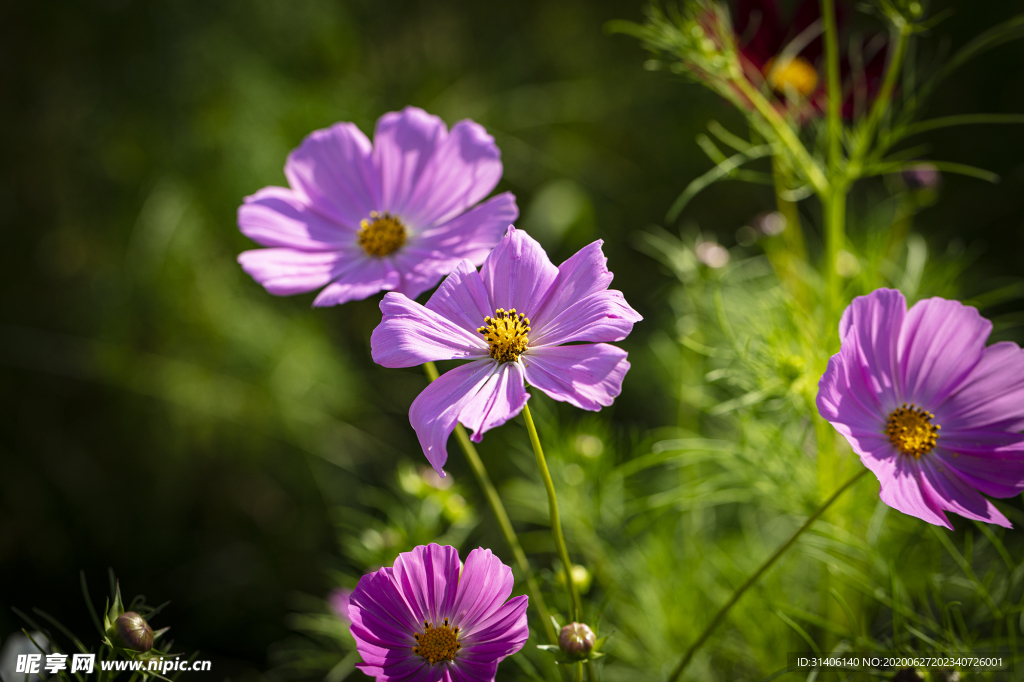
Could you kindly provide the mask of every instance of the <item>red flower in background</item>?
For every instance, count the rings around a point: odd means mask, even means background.
[[[782,98],[799,106],[798,116],[805,119],[821,116],[827,109],[827,85],[824,73],[823,24],[818,0],[803,0],[790,20],[783,20],[776,0],[737,0],[735,7],[734,28],[746,76],[757,86],[766,83]],[[864,41],[852,41],[846,51],[841,41],[841,76],[843,84],[842,114],[846,119],[859,115],[880,89],[886,61],[887,41],[881,37]],[[837,8],[837,21],[841,29],[847,16],[846,8],[840,4]]]

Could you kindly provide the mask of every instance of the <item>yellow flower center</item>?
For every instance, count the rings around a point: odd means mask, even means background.
[[[402,246],[406,240],[406,229],[400,221],[386,212],[382,213],[371,211],[370,218],[361,221],[361,228],[358,234],[358,243],[370,256],[383,257],[392,253]]]
[[[444,618],[443,625],[434,628],[429,622],[424,621],[425,633],[413,635],[419,645],[413,648],[413,652],[427,660],[431,665],[443,661],[453,661],[456,653],[462,648],[458,640],[459,627],[450,627],[448,618]]]
[[[891,442],[901,453],[919,458],[933,449],[937,441],[940,425],[930,423],[935,415],[912,405],[904,404],[890,414],[886,430]]]
[[[792,92],[803,98],[807,97],[815,91],[818,81],[818,74],[816,70],[806,59],[796,56],[777,63],[775,59],[768,60],[764,68],[764,72],[769,85],[776,91],[782,94],[788,94]]]
[[[501,362],[515,362],[527,348],[529,343],[528,334],[530,330],[530,321],[523,313],[517,313],[514,308],[509,311],[499,308],[493,317],[489,316],[485,317],[485,325],[480,327],[477,331],[482,334],[489,345],[489,356]]]

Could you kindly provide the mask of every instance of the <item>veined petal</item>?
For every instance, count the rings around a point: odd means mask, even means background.
[[[409,183],[410,193],[402,200],[395,197],[402,205],[401,211],[413,224],[424,228],[449,221],[480,201],[495,188],[503,173],[500,153],[492,138],[481,125],[469,120],[456,122],[446,136],[437,138],[437,143],[422,170]],[[395,138],[385,137],[380,140],[390,142]],[[386,174],[389,169],[382,167],[382,172]]]
[[[527,614],[528,599],[526,595],[520,595],[499,606],[472,630],[467,632],[463,640],[462,658],[466,660],[499,660],[520,650],[529,637]]]
[[[530,396],[525,390],[525,384],[521,364],[513,362],[507,362],[499,365],[497,369],[478,390],[472,398],[464,404],[459,414],[459,421],[474,433],[470,438],[475,442],[481,442],[484,432],[501,425],[518,414],[522,410]]]
[[[449,667],[445,672],[450,676],[450,681],[446,678],[445,682],[494,682],[497,668],[498,660],[467,661],[464,656],[459,656]]]
[[[917,461],[921,471],[921,485],[929,495],[941,508],[969,519],[993,523],[1009,528],[1013,526],[993,504],[964,482],[955,472],[944,466],[941,460],[937,461],[931,457],[926,456]]]
[[[412,403],[410,410],[410,421],[417,435],[427,460],[439,474],[444,476],[443,467],[447,459],[446,443],[456,424],[463,406],[475,397],[476,393],[496,369],[497,363],[490,359],[474,361],[451,370],[429,384]]]
[[[944,465],[968,484],[985,494],[999,498],[1013,497],[1024,491],[1024,452],[1006,453],[999,456],[974,456],[955,453],[939,448],[936,453]]]
[[[964,427],[1018,432],[1024,429],[1024,349],[1011,342],[1001,342],[985,348],[981,360],[953,393],[943,403],[932,410],[945,431]]]
[[[345,274],[356,266],[360,259],[359,254],[352,252],[324,251],[300,251],[289,248],[266,248],[246,251],[238,256],[238,261],[244,270],[266,289],[270,293],[276,295],[289,295],[311,291],[322,287]]]
[[[421,184],[429,179],[432,159],[448,136],[446,125],[441,119],[415,107],[407,107],[400,112],[389,112],[378,120],[374,136],[373,160],[382,191],[382,209],[411,222],[414,215],[419,213],[419,208],[413,200]],[[417,223],[414,227],[426,227]]]
[[[526,368],[526,378],[530,385],[539,389],[553,399],[566,402],[582,409],[594,411],[609,406],[620,393],[623,379],[630,366],[625,350],[606,344],[584,344],[565,346],[548,346],[529,349],[521,359]]]
[[[329,128],[315,131],[305,138],[301,145],[290,154],[285,166],[285,173],[291,187],[312,207],[327,218],[355,230],[359,229],[360,221],[367,218],[371,211],[380,209],[380,191],[372,161],[372,147],[365,135],[352,123],[337,123]]]
[[[505,565],[488,549],[478,548],[469,553],[463,569],[455,602],[452,611],[453,620],[467,636],[471,634],[475,626],[497,611],[511,594],[514,586],[514,580],[511,568]]]
[[[484,324],[484,317],[493,314],[480,276],[470,261],[466,260],[458,264],[428,301],[426,307],[449,320],[478,340],[481,348],[487,349],[487,345],[482,336],[477,330]]]
[[[866,406],[875,403],[888,413],[902,400],[898,395],[897,374],[898,337],[906,315],[906,302],[899,290],[879,289],[868,295],[855,298],[845,311],[840,322],[840,327],[844,364],[852,365],[848,368],[847,380],[852,389],[860,393],[859,399]]]
[[[359,248],[355,241],[357,231],[348,226],[332,221],[313,210],[291,189],[276,187],[266,187],[246,198],[238,210],[238,224],[240,231],[255,242],[267,247],[283,247],[306,251],[350,250]]]
[[[897,456],[880,461],[883,466],[873,470],[880,482],[880,497],[884,503],[906,514],[916,517],[933,524],[943,526],[952,530],[952,526],[945,515],[939,499],[932,493],[930,488],[926,491],[922,484],[920,467],[916,459],[909,456]]]
[[[376,363],[385,367],[410,367],[432,361],[488,356],[488,347],[481,335],[472,333],[441,314],[411,300],[403,294],[391,292],[384,296],[379,306],[384,317],[371,336],[371,356]]]
[[[991,322],[981,317],[976,309],[951,300],[934,298],[919,301],[908,312],[898,337],[898,358],[902,399],[932,410],[954,392],[982,359],[986,341],[992,329]]]
[[[396,585],[408,602],[418,622],[418,627],[422,627],[425,620],[436,628],[452,610],[459,586],[460,562],[458,554],[454,547],[430,544],[418,546],[411,551],[401,553],[394,562],[393,575]]]
[[[446,275],[462,260],[466,259],[479,266],[518,216],[518,209],[514,195],[509,192],[505,192],[489,199],[456,217],[414,235],[402,250],[419,260],[418,269]]]
[[[853,430],[877,434],[883,432],[887,418],[881,406],[875,389],[879,387],[878,383],[866,384],[867,375],[858,361],[855,347],[843,347],[839,353],[831,357],[819,384],[816,402],[820,414],[849,439]]]
[[[388,259],[374,258],[364,256],[355,262],[354,266],[336,278],[318,294],[313,303],[313,307],[324,307],[342,304],[354,300],[361,300],[380,291],[394,289],[400,284],[401,275]]]
[[[533,324],[530,336],[531,346],[551,346],[583,341],[590,342],[609,342],[622,340],[631,332],[634,324],[643,318],[627,304],[621,292],[614,290],[597,291],[569,306],[552,319],[540,324]]]
[[[485,259],[480,272],[492,308],[514,309],[530,317],[542,308],[550,288],[558,274],[558,270],[551,262],[539,243],[524,232],[509,225],[506,235]]]
[[[558,274],[542,309],[537,312],[532,320],[534,328],[540,328],[574,304],[590,295],[607,290],[614,276],[607,268],[607,259],[602,252],[603,240],[598,240],[581,249],[558,267]]]

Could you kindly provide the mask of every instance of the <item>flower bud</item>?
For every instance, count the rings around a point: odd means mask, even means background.
[[[142,616],[135,612],[129,611],[118,616],[113,625],[113,634],[112,638],[115,644],[122,647],[140,652],[146,652],[153,648],[154,640],[153,630]]]
[[[596,640],[594,632],[585,624],[573,622],[563,627],[560,632],[559,639],[560,649],[570,658],[577,660],[582,660],[586,659],[594,647]]]

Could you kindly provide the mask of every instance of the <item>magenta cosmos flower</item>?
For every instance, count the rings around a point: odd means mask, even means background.
[[[817,403],[820,413],[843,435],[881,484],[880,499],[891,507],[934,524],[952,528],[944,512],[1010,527],[1008,520],[981,493],[1000,498],[1014,496],[1024,490],[1024,378],[1024,350],[1009,341],[984,346],[993,326],[973,308],[942,298],[923,299],[908,310],[902,293],[882,288],[852,302],[840,322],[841,351],[832,357],[820,382]]]
[[[479,443],[484,433],[520,413],[528,398],[524,381],[555,399],[591,411],[610,405],[619,393],[628,365],[626,352],[605,342],[623,340],[642,317],[627,304],[620,292],[607,289],[612,279],[598,240],[555,268],[539,244],[525,233],[510,226],[506,235],[486,258],[479,274],[469,261],[463,261],[423,306],[396,292],[385,295],[380,305],[384,318],[371,337],[373,361],[386,367],[407,367],[438,360],[467,359],[472,361],[448,372],[429,385],[412,404],[409,417],[429,462],[442,475],[447,456],[446,443],[458,420],[474,432],[472,439]]]
[[[401,112],[387,113],[377,121],[373,145],[353,123],[341,123],[312,133],[289,156],[284,169],[290,188],[267,187],[247,198],[237,213],[240,231],[266,248],[244,252],[238,257],[242,268],[274,295],[290,295],[322,289],[312,305],[328,306],[365,298],[381,290],[394,290],[413,298],[433,286],[465,258],[479,265],[518,213],[514,195],[506,192],[476,206],[497,184],[503,172],[498,149],[483,127],[469,120],[459,121],[449,132],[441,119],[409,106]]]
[[[493,682],[499,662],[522,648],[529,635],[526,612],[529,599],[524,595],[509,600],[514,584],[512,571],[488,550],[481,548],[471,551],[463,567],[454,547],[430,544],[399,555],[392,568],[383,568],[362,578],[351,595],[348,610],[352,633],[363,662],[357,667],[380,682]]]

